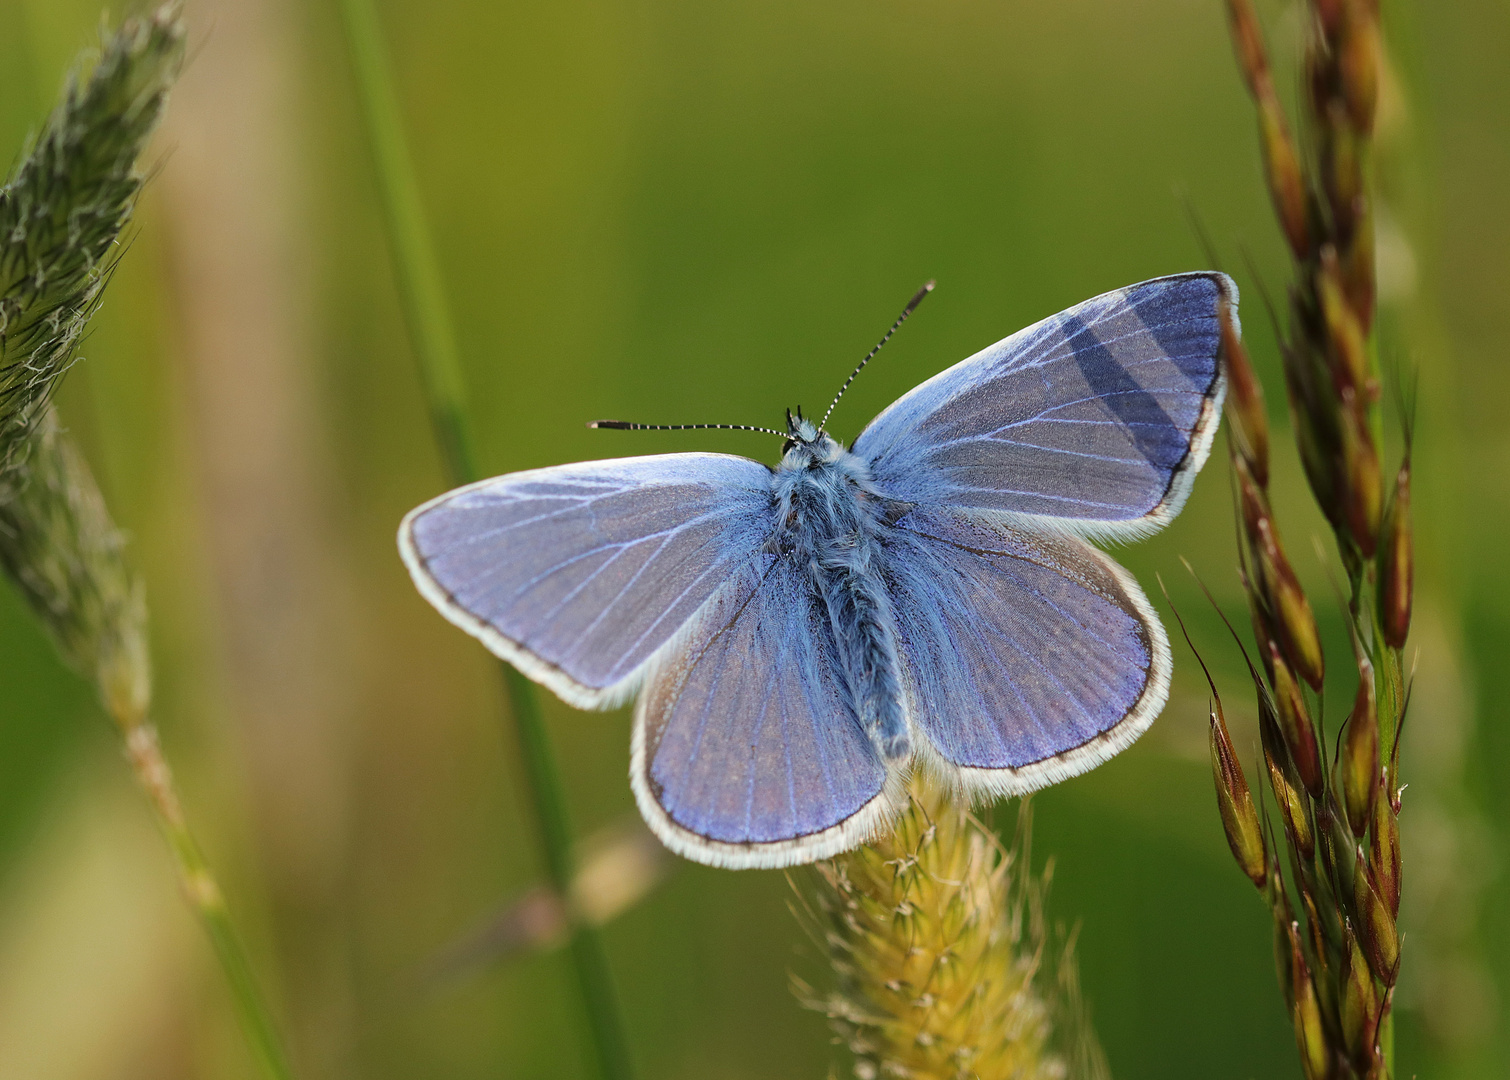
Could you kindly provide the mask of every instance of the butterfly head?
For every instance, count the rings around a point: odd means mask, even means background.
[[[843,446],[810,420],[802,416],[800,408],[794,415],[791,410],[787,411],[788,437],[784,447],[783,468],[801,469],[834,462],[845,453]]]

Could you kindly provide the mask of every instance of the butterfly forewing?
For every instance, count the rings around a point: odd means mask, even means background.
[[[645,664],[729,578],[774,558],[762,549],[771,529],[770,469],[748,459],[718,454],[675,454],[582,463],[513,474],[458,489],[413,511],[400,531],[401,550],[420,590],[451,620],[573,704],[588,708],[615,704],[632,691]]]
[[[1236,305],[1236,287],[1224,274],[1200,273],[1157,279],[1088,300],[999,342],[915,388],[881,413],[855,441],[854,452],[868,460],[879,487],[894,499],[1002,516],[1038,518],[1061,529],[1102,536],[1135,536],[1163,525],[1178,512],[1214,437],[1224,387],[1219,360],[1220,308]]]
[[[802,568],[783,558],[761,575],[747,570],[699,614],[684,641],[653,664],[638,708],[631,776],[642,812],[666,845],[696,860],[730,867],[785,866],[827,857],[866,839],[892,807],[885,793],[889,773],[857,721],[846,693],[827,624]]]

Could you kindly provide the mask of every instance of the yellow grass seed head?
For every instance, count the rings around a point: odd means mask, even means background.
[[[863,1080],[893,1077],[920,1080],[1029,1080],[1104,1075],[1104,1061],[1081,1011],[1072,967],[1056,976],[1048,959],[1042,905],[1048,875],[1033,876],[1029,867],[1028,810],[1022,807],[1016,843],[1009,848],[978,820],[929,787],[917,785],[892,834],[819,866],[813,920],[836,976],[835,992],[822,999],[799,987],[809,1004],[826,1012],[836,1032],[855,1056],[854,1074]],[[1071,963],[1068,949],[1060,966]]]

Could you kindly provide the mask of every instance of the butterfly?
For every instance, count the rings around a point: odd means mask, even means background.
[[[1236,332],[1237,287],[1226,275],[1205,271],[1155,279],[1095,297],[1010,336],[929,379],[887,407],[845,448],[819,423],[787,413],[786,438],[777,466],[723,453],[680,453],[585,462],[504,475],[448,492],[408,513],[399,531],[400,552],[420,592],[448,619],[574,707],[608,710],[636,696],[630,781],[644,819],[669,848],[697,862],[732,868],[789,866],[829,857],[871,839],[897,811],[911,770],[920,766],[964,797],[1019,795],[1087,771],[1125,748],[1151,725],[1167,699],[1172,660],[1165,630],[1133,576],[1087,541],[1123,541],[1148,536],[1178,515],[1213,444],[1225,390],[1221,352],[1223,320]],[[932,283],[914,297],[881,345],[921,301]],[[598,427],[651,427],[606,420]]]

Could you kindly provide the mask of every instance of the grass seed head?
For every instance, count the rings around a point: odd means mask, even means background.
[[[1412,611],[1413,575],[1413,542],[1410,509],[1410,462],[1408,456],[1399,469],[1381,528],[1378,584],[1380,618],[1385,641],[1391,648],[1403,649],[1408,636]]]
[[[1233,312],[1223,303],[1221,310],[1222,353],[1227,375],[1229,390],[1226,409],[1240,457],[1259,488],[1267,487],[1269,476],[1269,432],[1264,394],[1239,333]]]
[[[1344,515],[1354,544],[1365,558],[1373,557],[1377,544],[1382,507],[1382,489],[1380,463],[1376,444],[1370,428],[1366,405],[1358,394],[1350,389],[1343,392],[1341,405],[1342,495],[1344,506]]]
[[[1355,837],[1362,838],[1371,821],[1374,801],[1379,785],[1380,769],[1378,723],[1372,667],[1365,660],[1361,664],[1359,683],[1353,708],[1347,721],[1346,739],[1341,760],[1343,799],[1348,824]]]
[[[1287,836],[1308,863],[1315,855],[1315,838],[1307,807],[1307,798],[1289,756],[1273,705],[1266,692],[1260,691],[1259,698],[1260,728],[1261,739],[1272,790],[1276,797]]]
[[[1290,956],[1292,1015],[1297,1043],[1307,1080],[1325,1080],[1328,1074],[1329,1052],[1316,990],[1301,942],[1298,925],[1292,922],[1287,930]]]
[[[1277,97],[1271,94],[1258,101],[1258,115],[1262,153],[1270,194],[1292,253],[1298,259],[1304,258],[1311,246],[1310,201],[1306,192],[1299,157]]]
[[[1229,22],[1240,69],[1250,93],[1256,98],[1272,92],[1272,81],[1265,46],[1255,12],[1248,0],[1228,0]]]
[[[974,818],[931,789],[917,788],[892,834],[819,866],[816,896],[819,930],[839,985],[829,998],[808,1002],[823,1010],[855,1058],[858,1077],[907,1077],[920,1080],[1065,1078],[1091,1035],[1081,1019],[1066,1012],[1049,970],[1042,906],[1045,880],[1030,874],[1025,830],[1010,850]],[[1087,1060],[1100,1061],[1098,1049]]]
[[[1380,786],[1373,803],[1373,820],[1369,835],[1369,864],[1376,885],[1391,915],[1397,916],[1399,910],[1402,866],[1397,808],[1389,790],[1388,770],[1381,770]]]
[[[1333,384],[1339,396],[1350,390],[1356,393],[1368,383],[1368,363],[1365,331],[1348,300],[1336,247],[1329,244],[1323,247],[1314,285],[1322,321]]]
[[[1357,694],[1331,776],[1322,765],[1322,746],[1308,712],[1323,691],[1323,659],[1313,614],[1285,556],[1249,435],[1244,403],[1255,399],[1232,368],[1233,467],[1242,532],[1241,569],[1266,680],[1255,679],[1265,765],[1284,830],[1285,871],[1277,849],[1270,854],[1266,873],[1280,979],[1307,1078],[1383,1077],[1387,1071],[1382,1046],[1401,947],[1396,923],[1400,880],[1396,737],[1408,696],[1400,655],[1410,627],[1413,560],[1410,530],[1410,416],[1405,417],[1406,459],[1386,500],[1381,467],[1380,382],[1372,339],[1377,299],[1372,140],[1384,62],[1377,0],[1307,0],[1302,16],[1306,34],[1296,146],[1277,100],[1258,25],[1249,0],[1228,0],[1230,23],[1241,72],[1255,104],[1264,174],[1281,230],[1295,260],[1286,327],[1276,329],[1297,448],[1311,492],[1334,532],[1351,589],[1347,607],[1356,641],[1364,643]],[[1214,758],[1219,800],[1227,826],[1229,782]]]
[[[1381,52],[1377,12],[1364,0],[1343,0],[1341,5],[1345,12],[1345,28],[1335,47],[1340,90],[1346,102],[1353,128],[1366,136],[1372,134],[1377,106]]]
[[[1399,938],[1394,916],[1376,887],[1362,848],[1358,846],[1355,857],[1353,904],[1358,920],[1356,929],[1361,946],[1375,977],[1387,987],[1394,985],[1399,957]]]
[[[1324,676],[1324,658],[1316,621],[1308,599],[1287,556],[1271,517],[1263,516],[1256,521],[1252,551],[1265,606],[1269,612],[1279,650],[1297,674],[1315,689],[1320,689]],[[1266,667],[1272,678],[1276,675],[1269,667],[1270,657],[1266,657]]]
[[[1353,234],[1349,245],[1343,256],[1340,266],[1347,298],[1362,325],[1367,326],[1372,324],[1377,297],[1375,236],[1372,205],[1367,198],[1362,198],[1357,206]]]
[[[1367,1072],[1375,1056],[1374,1044],[1379,1012],[1379,998],[1371,972],[1355,935],[1349,926],[1347,935],[1348,949],[1348,969],[1340,1016],[1341,1033],[1348,1056],[1362,1071]]]
[[[1365,140],[1353,131],[1347,120],[1345,107],[1339,100],[1328,103],[1329,124],[1326,131],[1320,166],[1322,188],[1326,199],[1332,227],[1341,246],[1348,247],[1364,210],[1366,199],[1361,156],[1365,147]]]
[[[1220,815],[1229,846],[1240,867],[1258,889],[1263,889],[1266,883],[1268,853],[1261,826],[1246,779],[1234,749],[1218,702],[1213,706],[1210,716],[1210,747],[1213,773]]]
[[[1320,798],[1324,788],[1324,773],[1315,728],[1300,685],[1277,645],[1270,641],[1270,669],[1277,721],[1300,781],[1312,798]]]

